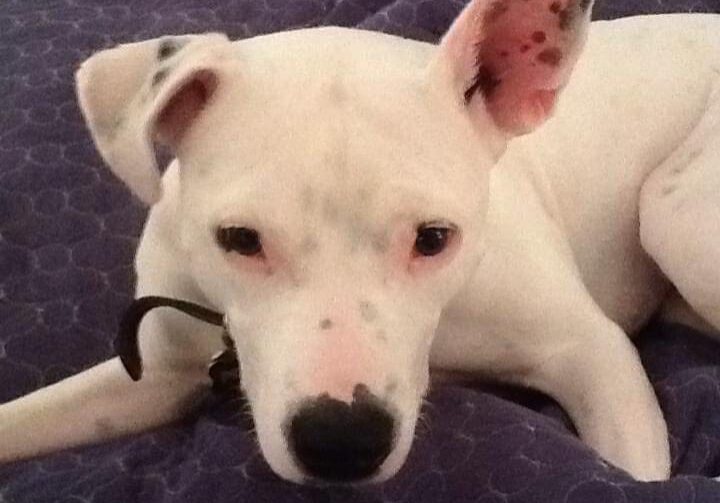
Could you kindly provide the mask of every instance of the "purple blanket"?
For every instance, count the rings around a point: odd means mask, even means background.
[[[119,43],[172,33],[224,31],[233,39],[295,27],[330,24],[380,30],[425,40],[437,40],[465,2],[458,0],[3,0],[0,4],[0,403],[79,371],[111,356],[117,317],[130,300],[133,287],[132,260],[145,211],[111,175],[96,154],[81,119],[73,91],[73,70],[90,52]],[[502,387],[439,385],[431,393],[411,456],[398,476],[385,485],[358,490],[344,489],[322,490],[291,485],[276,478],[263,461],[240,407],[242,398],[209,396],[204,407],[181,423],[127,439],[0,467],[0,502],[272,502],[295,501],[352,502],[524,502],[611,503],[630,502],[717,503],[720,499],[720,484],[706,477],[720,475],[720,345],[686,328],[653,323],[637,342],[669,423],[675,478],[663,483],[639,483],[603,462],[577,439],[559,407],[540,394]],[[595,17],[608,18],[640,13],[686,11],[720,12],[717,0],[599,0]]]

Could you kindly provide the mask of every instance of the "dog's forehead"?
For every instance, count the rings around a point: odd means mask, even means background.
[[[381,34],[327,29],[286,33],[242,41],[235,46],[244,71],[227,83],[217,102],[208,111],[201,138],[196,147],[197,154],[188,172],[196,179],[190,184],[200,192],[217,194],[226,190],[243,193],[217,199],[254,201],[255,213],[268,220],[273,212],[286,221],[307,221],[310,217],[341,224],[356,235],[371,222],[412,200],[414,205],[433,208],[434,193],[453,193],[456,200],[476,194],[477,176],[484,168],[476,162],[477,143],[464,123],[453,133],[433,109],[425,79],[425,68],[433,46],[410,44],[410,49]]]
[[[240,41],[228,48],[228,56],[238,60],[238,72],[224,77],[214,105],[208,108],[200,141],[205,162],[211,162],[214,157],[251,166],[267,162],[291,166],[303,161],[324,159],[326,167],[342,167],[347,159],[360,157],[371,150],[376,160],[382,156],[396,162],[411,157],[422,157],[436,165],[459,166],[458,157],[477,154],[479,145],[466,119],[461,119],[457,104],[438,104],[426,71],[435,49],[432,45],[406,41],[378,33],[326,28],[281,33]],[[369,162],[365,169],[375,169]]]
[[[342,73],[357,72],[361,74],[378,73],[376,72],[406,74],[413,69],[423,69],[435,49],[434,45],[408,41],[376,32],[327,27],[280,32],[239,41],[233,45],[242,53],[245,62],[256,70],[255,65],[277,72],[282,72],[286,69],[300,77],[314,78],[334,69]]]

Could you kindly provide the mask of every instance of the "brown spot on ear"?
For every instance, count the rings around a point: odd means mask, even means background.
[[[567,30],[571,25],[576,15],[575,9],[574,11],[570,6],[563,10],[558,13],[559,19],[559,28],[563,31]]]
[[[520,52],[524,54],[525,53],[530,50],[531,46],[527,44],[523,44],[520,48]]]
[[[542,63],[554,67],[558,66],[562,59],[563,55],[562,51],[557,47],[552,47],[554,48],[549,48],[542,51],[537,55],[537,60]]]
[[[504,58],[510,57],[509,56],[509,52],[505,50],[503,50],[500,52],[500,56]]]
[[[545,42],[547,38],[546,33],[543,31],[535,31],[532,35],[531,37],[533,41],[537,44],[541,44]]]
[[[507,0],[497,0],[491,4],[485,15],[485,19],[484,19],[486,23],[492,23],[496,21],[506,13],[509,9],[508,5]]]
[[[478,69],[477,73],[472,85],[466,91],[464,96],[467,103],[473,96],[479,89],[485,98],[487,98],[491,96],[496,88],[501,84],[502,80],[496,77],[495,73],[485,65],[481,65]]]
[[[560,2],[558,1],[554,1],[549,5],[549,9],[552,13],[557,14],[562,10],[562,6]]]
[[[333,327],[333,323],[331,319],[326,318],[322,320],[321,320],[319,324],[319,328],[322,330],[328,330]]]

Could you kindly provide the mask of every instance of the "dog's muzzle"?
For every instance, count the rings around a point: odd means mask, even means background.
[[[292,456],[305,475],[316,480],[332,482],[352,482],[366,480],[375,475],[394,447],[398,425],[392,407],[385,401],[372,394],[365,384],[356,384],[351,403],[334,399],[326,394],[302,400],[288,416],[283,427],[283,432]],[[159,296],[149,296],[136,299],[128,308],[121,319],[118,335],[115,341],[115,348],[126,371],[135,382],[142,378],[143,368],[138,341],[139,327],[145,314],[158,307],[171,307],[202,321],[224,328],[223,339],[226,349],[215,356],[209,367],[209,373],[213,383],[213,390],[220,393],[239,389],[239,365],[234,345],[227,330],[225,317],[220,313],[191,302]]]
[[[159,307],[168,307],[173,308],[207,323],[224,328],[223,340],[227,349],[215,356],[209,370],[212,379],[214,388],[227,388],[236,383],[237,378],[231,376],[237,376],[238,365],[234,345],[228,334],[224,316],[220,313],[200,305],[191,302],[160,296],[146,296],[134,300],[132,304],[128,307],[120,321],[118,335],[115,341],[115,349],[126,371],[134,381],[139,381],[142,376],[143,368],[138,341],[138,331],[143,318],[149,311]]]

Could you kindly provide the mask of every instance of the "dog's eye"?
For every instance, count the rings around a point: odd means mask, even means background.
[[[414,245],[414,253],[418,255],[427,256],[434,256],[439,254],[444,251],[451,239],[454,233],[454,229],[448,227],[444,227],[437,224],[425,224],[418,227],[416,238]]]
[[[256,230],[244,227],[220,227],[217,232],[217,241],[224,250],[228,252],[236,252],[245,256],[256,256],[261,254],[263,249],[259,234]]]

